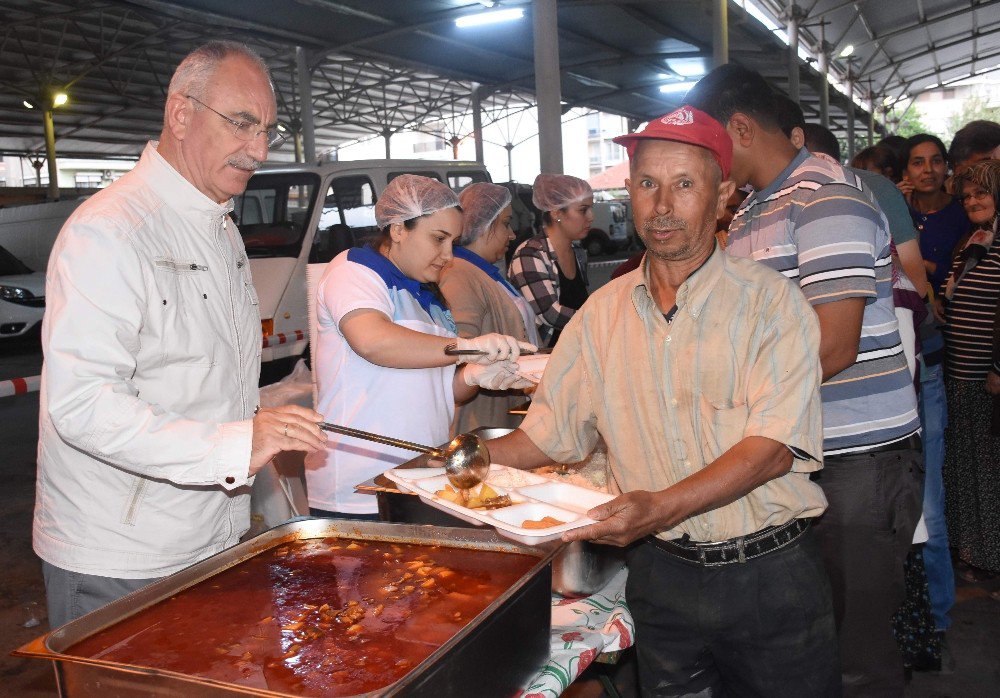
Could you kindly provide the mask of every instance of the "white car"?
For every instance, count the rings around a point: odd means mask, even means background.
[[[0,339],[21,336],[33,330],[42,320],[45,302],[45,274],[41,272],[34,272],[0,245]]]

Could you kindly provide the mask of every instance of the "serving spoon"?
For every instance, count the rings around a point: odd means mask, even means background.
[[[360,430],[320,421],[317,425],[323,430],[427,454],[443,460],[446,474],[451,484],[460,489],[468,489],[484,481],[489,471],[490,457],[488,449],[482,439],[473,434],[459,434],[448,444],[442,448],[436,448]]]

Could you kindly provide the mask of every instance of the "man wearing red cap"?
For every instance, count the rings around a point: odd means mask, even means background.
[[[608,445],[610,480],[621,496],[588,512],[597,523],[563,534],[566,541],[585,539],[630,548],[627,596],[635,621],[642,694],[664,696],[696,695],[829,696],[839,692],[839,671],[829,586],[809,525],[823,511],[827,501],[809,473],[819,469],[822,435],[819,396],[818,323],[803,295],[783,276],[753,261],[729,257],[715,245],[715,224],[734,188],[728,180],[733,148],[723,127],[699,110],[683,107],[649,124],[644,131],[617,139],[630,153],[629,189],[637,228],[648,250],[642,266],[599,289],[567,324],[520,429],[488,444],[496,462],[528,469],[552,461],[568,463],[584,460],[601,436]]]
[[[833,590],[845,696],[903,696],[904,686],[903,661],[891,632],[891,617],[904,599],[903,566],[921,510],[923,461],[916,397],[901,343],[892,296],[890,238],[886,218],[860,180],[839,165],[812,156],[806,149],[796,149],[780,129],[779,105],[762,75],[730,63],[707,74],[690,92],[686,99],[722,122],[733,145],[733,180],[738,187],[749,182],[755,190],[737,213],[730,228],[728,254],[756,259],[792,279],[812,306],[820,324],[824,438],[822,471],[813,476],[828,498],[829,509],[814,527]]]

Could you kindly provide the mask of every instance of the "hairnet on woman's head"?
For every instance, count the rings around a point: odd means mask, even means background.
[[[451,188],[435,179],[411,174],[404,174],[396,177],[390,182],[377,201],[374,211],[377,227],[383,228],[394,223],[399,223],[444,209],[459,206],[458,197]]]
[[[467,245],[473,242],[489,230],[492,224],[506,207],[511,204],[512,196],[509,190],[502,186],[485,182],[471,184],[458,195],[463,214],[463,226],[460,244]]]
[[[552,174],[538,174],[534,182],[532,199],[535,206],[542,211],[551,211],[563,208],[573,203],[593,196],[593,191],[590,185],[584,180],[570,175]]]

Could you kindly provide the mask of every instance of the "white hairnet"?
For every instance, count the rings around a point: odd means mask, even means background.
[[[590,185],[584,180],[570,175],[552,174],[538,174],[534,181],[532,199],[535,206],[542,211],[551,211],[564,208],[573,203],[593,196],[593,191]]]
[[[374,211],[377,227],[383,228],[394,223],[399,223],[444,209],[459,206],[459,199],[451,188],[435,179],[411,174],[404,174],[396,177],[390,182],[377,201]]]
[[[463,224],[461,240],[461,244],[468,245],[487,232],[502,211],[511,204],[512,198],[510,191],[505,187],[490,183],[483,182],[469,185],[458,195],[463,214]]]

